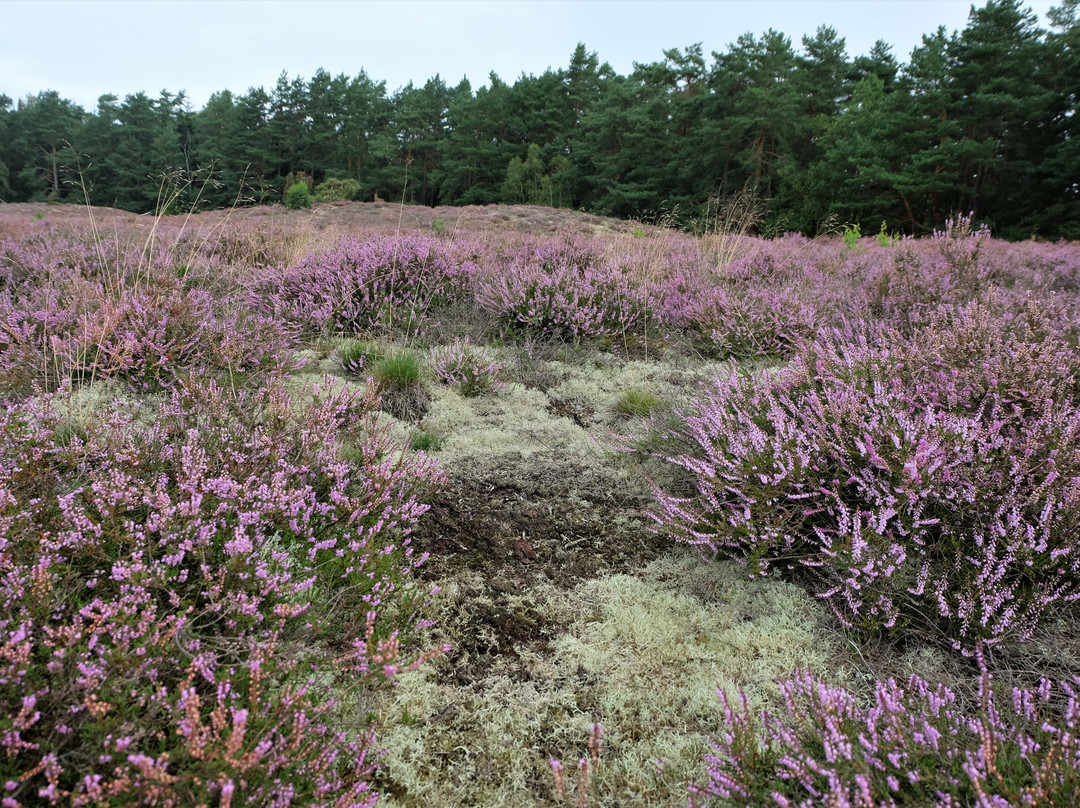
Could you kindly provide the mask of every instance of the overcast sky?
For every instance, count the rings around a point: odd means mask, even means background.
[[[812,34],[820,24],[834,26],[846,40],[849,57],[866,53],[879,38],[893,45],[893,54],[903,63],[922,36],[943,24],[948,31],[963,29],[972,3],[964,0],[212,0],[0,0],[0,92],[15,99],[50,88],[92,112],[100,95],[185,90],[194,108],[201,108],[213,92],[227,89],[240,94],[257,85],[271,90],[282,70],[309,79],[318,68],[355,77],[363,68],[374,80],[385,80],[388,94],[411,81],[419,85],[437,73],[451,87],[466,75],[476,90],[493,71],[511,84],[520,75],[565,67],[578,41],[623,75],[632,71],[633,63],[659,61],[663,50],[703,42],[704,52],[723,51],[747,30],[758,35],[772,27],[790,36],[797,49],[803,34]],[[1030,2],[1044,27],[1051,2]]]

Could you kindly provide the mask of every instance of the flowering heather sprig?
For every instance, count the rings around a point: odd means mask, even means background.
[[[55,290],[40,289],[32,300],[16,299],[9,290],[0,291],[0,395],[6,396],[24,394],[34,389],[55,390],[71,378],[73,372],[69,365],[75,335],[86,322],[78,307],[64,304],[62,296]]]
[[[984,224],[973,231],[971,214],[947,220],[945,231],[934,231],[931,240],[938,248],[947,263],[950,273],[959,276],[962,282],[976,289],[994,280],[991,265],[980,260],[981,254],[991,238],[990,229]]]
[[[449,344],[433,348],[429,353],[429,363],[437,379],[442,383],[456,387],[463,396],[474,397],[496,392],[503,387],[500,377],[505,368],[499,361],[489,358],[485,349],[472,346],[467,337]]]
[[[425,508],[420,499],[442,480],[437,468],[427,459],[388,456],[386,438],[366,421],[375,392],[330,394],[319,386],[302,390],[293,401],[280,381],[254,391],[225,389],[212,379],[188,379],[153,413],[139,414],[118,404],[73,433],[45,396],[7,407],[0,417],[0,773],[4,808],[34,804],[114,805],[189,804],[370,806],[376,800],[369,783],[374,761],[369,734],[335,729],[328,682],[347,687],[396,674],[401,665],[397,631],[416,619],[400,598],[414,568],[423,561],[409,547],[409,529]],[[351,631],[341,615],[366,614]]]
[[[298,366],[291,349],[295,343],[287,328],[276,322],[254,316],[218,312],[210,294],[202,290],[183,291],[159,287],[152,290],[122,292],[117,302],[104,302],[93,318],[86,318],[62,354],[70,374],[81,379],[100,377],[124,379],[140,391],[153,391],[175,384],[177,380],[195,372],[234,382],[239,378],[249,379],[265,374],[286,374]]]
[[[708,355],[720,358],[746,359],[789,356],[800,342],[815,332],[815,311],[795,293],[789,290],[758,289],[729,293],[722,289],[716,288],[703,295],[695,295],[693,307],[682,324],[692,331],[706,337],[697,344]]]
[[[1038,689],[1014,689],[1006,699],[993,691],[991,676],[983,664],[978,705],[967,705],[951,690],[913,676],[904,687],[892,680],[877,682],[873,705],[864,708],[852,694],[803,673],[780,685],[786,714],[753,716],[743,695],[735,705],[720,691],[724,709],[723,729],[714,743],[715,754],[706,756],[708,782],[691,788],[691,805],[775,805],[784,808],[823,806],[862,808],[909,805],[964,806],[1070,805],[1080,787],[1080,739],[1076,736],[1080,710],[1077,694],[1079,679],[1056,686],[1044,679]]]
[[[0,288],[31,288],[65,283],[76,277],[107,286],[113,291],[136,283],[168,267],[169,261],[164,251],[151,249],[134,237],[138,233],[118,233],[112,237],[96,235],[79,228],[48,227],[30,229],[21,240],[0,242]]]
[[[375,237],[365,241],[345,240],[332,249],[318,252],[288,267],[266,268],[258,272],[249,299],[255,310],[296,326],[309,334],[349,334],[391,329],[412,329],[431,311],[463,298],[467,292],[472,265],[455,254],[445,241],[426,236]]]
[[[963,305],[982,298],[986,293],[1002,288],[1018,291],[1037,289],[1024,283],[1028,272],[1011,265],[1004,255],[989,259],[990,233],[985,227],[972,233],[970,218],[962,217],[955,221],[950,220],[945,231],[935,232],[930,240],[903,239],[898,247],[880,251],[883,257],[869,265],[864,273],[864,289],[870,314],[908,333],[925,325],[941,305]]]
[[[361,378],[371,374],[373,367],[382,357],[380,348],[376,343],[359,340],[351,340],[333,352],[332,357],[335,363],[342,371],[353,376]]]
[[[817,339],[794,357],[793,373],[808,384],[833,380],[870,390],[874,385],[900,387],[907,397],[906,405],[915,410],[937,409],[987,420],[1021,418],[1049,405],[1080,405],[1080,349],[1077,345],[1077,323],[1070,317],[1071,309],[1059,296],[1029,294],[1004,301],[1001,294],[991,294],[985,301],[959,306],[942,306],[926,317],[927,323],[913,335],[873,322],[851,323],[846,330],[823,329]]]
[[[603,729],[601,723],[593,723],[591,727],[591,732],[588,744],[588,757],[580,758],[572,786],[568,786],[564,773],[564,767],[562,761],[555,757],[549,758],[549,764],[552,770],[556,796],[569,808],[587,808],[594,799],[593,785],[602,755],[602,739]]]

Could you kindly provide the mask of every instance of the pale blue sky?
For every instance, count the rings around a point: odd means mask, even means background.
[[[867,52],[878,38],[890,43],[902,63],[923,35],[943,25],[950,31],[964,28],[971,5],[970,0],[395,0],[84,0],[4,0],[0,5],[0,91],[15,99],[49,88],[93,111],[99,95],[185,90],[195,108],[200,108],[212,92],[227,88],[239,94],[256,85],[271,89],[282,70],[309,79],[319,67],[354,77],[362,68],[375,80],[386,80],[388,93],[411,81],[419,85],[437,73],[451,86],[467,75],[475,88],[486,83],[490,70],[511,84],[519,75],[564,67],[579,40],[624,75],[638,62],[660,61],[664,49],[702,42],[705,52],[723,51],[744,32],[761,33],[771,27],[787,34],[798,48],[801,36],[823,25],[833,25],[846,40],[849,57]],[[1030,2],[1043,25],[1052,2]]]

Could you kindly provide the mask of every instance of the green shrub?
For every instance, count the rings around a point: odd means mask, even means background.
[[[853,251],[858,250],[861,237],[861,226],[857,223],[849,227],[845,227],[842,235],[842,239],[849,250]]]
[[[329,178],[315,187],[314,196],[316,202],[351,201],[358,199],[362,190],[359,182],[352,178]]]
[[[900,235],[894,235],[889,233],[887,227],[887,223],[884,219],[881,224],[881,227],[876,237],[879,246],[886,247],[890,247],[901,240]]]
[[[298,182],[289,186],[284,196],[284,203],[286,207],[292,210],[311,207],[311,195],[307,184],[302,182]]]

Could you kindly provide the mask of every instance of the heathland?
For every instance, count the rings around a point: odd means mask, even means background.
[[[1080,683],[1080,246],[1065,242],[1004,242],[960,217],[924,239],[889,234],[752,237],[753,208],[733,206],[695,234],[540,206],[437,207],[342,202],[291,211],[279,205],[151,218],[104,208],[29,203],[0,208],[0,805],[228,805],[549,806],[1063,804],[1080,788],[1076,690]]]

